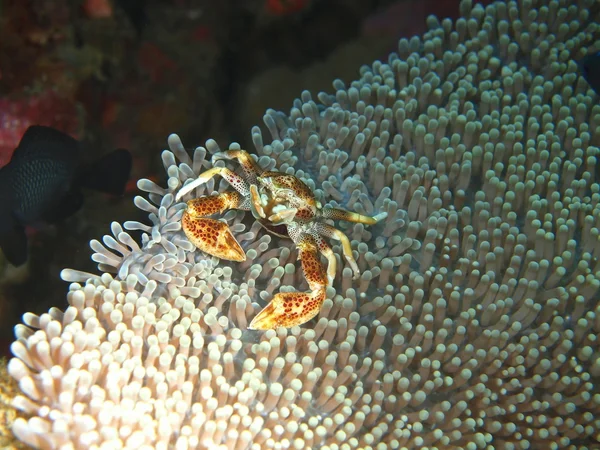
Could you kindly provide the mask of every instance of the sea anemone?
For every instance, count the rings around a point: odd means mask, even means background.
[[[340,259],[338,276],[318,317],[305,326],[259,332],[246,330],[249,321],[277,289],[303,289],[292,245],[267,234],[240,212],[230,211],[224,217],[248,254],[245,263],[225,263],[194,249],[181,230],[180,219],[185,204],[174,202],[174,192],[212,164],[208,156],[219,148],[213,140],[188,155],[177,136],[172,135],[162,158],[169,177],[166,189],[146,179],[137,183],[149,198],[136,197],[136,205],[149,213],[151,226],[137,222],[113,223],[110,235],[91,243],[101,274],[64,270],[62,276],[70,284],[67,310],[24,315],[24,325],[18,325],[9,370],[22,392],[12,403],[31,417],[16,419],[12,429],[19,439],[37,448],[141,449],[394,448],[588,448],[599,445],[600,397],[594,389],[599,380],[600,196],[599,172],[600,114],[597,95],[578,74],[577,59],[600,50],[600,10],[593,0],[497,2],[484,8],[463,0],[457,22],[429,17],[425,36],[400,40],[397,53],[360,70],[360,79],[349,84],[336,79],[333,94],[304,92],[288,114],[267,110],[264,120],[268,133],[251,129],[259,165],[302,177],[322,203],[366,213],[388,212],[387,219],[372,229],[359,224],[345,225],[362,275],[355,281]],[[194,192],[198,196],[228,189],[227,183],[211,181]],[[141,244],[131,238],[130,230],[142,231]]]

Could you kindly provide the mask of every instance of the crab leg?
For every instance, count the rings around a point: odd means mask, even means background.
[[[335,278],[337,266],[337,260],[334,253],[331,248],[324,239],[319,236],[314,236],[315,240],[318,246],[320,252],[326,257],[328,261],[327,274],[328,282],[328,286],[332,286]]]
[[[357,213],[336,208],[325,207],[321,209],[321,214],[324,218],[328,219],[349,221],[355,223],[361,223],[369,225],[373,225],[387,217],[387,212],[380,213],[372,217],[371,216],[367,216]]]
[[[292,292],[276,294],[268,305],[256,315],[249,325],[248,329],[265,330],[281,327],[291,327],[304,324],[318,314],[325,298],[328,279],[319,259],[319,248],[314,238],[309,235],[303,235],[297,243],[299,254],[305,276],[310,288],[310,292]]]
[[[182,227],[188,239],[199,249],[209,254],[223,259],[235,261],[245,261],[246,257],[245,253],[225,222],[205,217],[213,214],[222,212],[227,209],[238,209],[245,199],[239,192],[229,191],[223,193],[194,199],[187,202],[187,207],[182,218]]]
[[[316,223],[314,229],[317,234],[334,239],[335,239],[341,242],[343,255],[353,271],[353,279],[357,279],[360,275],[357,263],[353,256],[349,238],[341,231],[328,224],[322,223]]]
[[[316,223],[314,229],[316,233],[323,236],[335,239],[340,241],[342,245],[342,250],[345,258],[353,272],[353,279],[357,279],[360,274],[357,263],[353,256],[350,241],[344,233],[330,225],[323,223]],[[321,210],[323,218],[338,220],[343,220],[358,223],[362,223],[372,225],[387,217],[387,213],[383,212],[372,217],[336,208],[324,208]]]
[[[227,150],[221,152],[215,153],[212,158],[213,160],[226,159],[228,160],[237,159],[243,169],[249,184],[258,184],[258,176],[263,173],[263,169],[260,168],[257,163],[247,151],[243,150]]]
[[[183,196],[192,191],[199,186],[207,182],[216,175],[222,176],[234,189],[245,197],[249,195],[249,185],[244,179],[229,169],[224,167],[214,167],[202,173],[194,180],[186,184],[180,189],[176,195],[175,200],[179,201]]]

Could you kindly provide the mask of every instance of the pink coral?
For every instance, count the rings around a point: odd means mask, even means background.
[[[81,121],[75,104],[69,99],[60,96],[53,91],[48,90],[37,95],[18,98],[0,98],[0,166],[4,166],[8,162],[26,129],[31,125],[35,124],[51,126],[69,134],[76,136],[81,126]]]

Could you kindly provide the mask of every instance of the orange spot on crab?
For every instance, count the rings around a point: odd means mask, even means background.
[[[343,232],[326,223],[327,219],[347,221],[372,225],[387,217],[387,213],[381,213],[372,217],[336,208],[324,207],[315,198],[310,188],[297,177],[278,172],[262,170],[249,153],[243,150],[229,150],[213,154],[213,159],[237,160],[243,169],[243,174],[238,174],[225,167],[214,167],[200,174],[197,179],[183,186],[175,197],[177,201],[218,174],[222,177],[236,190],[201,197],[187,201],[187,207],[182,217],[182,227],[188,239],[199,249],[209,254],[223,259],[240,262],[246,259],[245,253],[227,225],[219,220],[206,217],[232,209],[250,211],[258,222],[272,234],[291,239],[297,247],[305,278],[309,286],[309,292],[297,292],[277,293],[266,307],[251,322],[248,328],[263,330],[301,325],[318,315],[325,298],[326,287],[331,285],[335,277],[337,261],[331,248],[324,238],[332,238],[341,242],[342,252],[356,279],[359,275],[358,267],[353,257],[349,239]],[[327,270],[320,262],[321,253],[328,261]]]

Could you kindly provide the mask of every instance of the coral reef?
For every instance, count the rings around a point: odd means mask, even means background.
[[[597,157],[600,140],[600,108],[597,96],[577,73],[577,59],[599,49],[599,10],[594,1],[500,2],[484,7],[464,0],[457,22],[428,18],[428,31],[421,37],[400,40],[397,53],[360,69],[360,79],[349,84],[336,79],[333,94],[303,92],[287,115],[269,109],[264,117],[267,133],[254,126],[252,136],[259,166],[295,175],[311,187],[320,203],[368,214],[385,211],[388,217],[375,227],[345,225],[362,276],[353,282],[351,269],[338,261],[338,275],[316,320],[306,326],[260,332],[247,330],[248,322],[276,290],[305,290],[292,246],[245,222],[237,210],[223,215],[248,256],[242,264],[226,264],[195,249],[182,232],[180,220],[186,204],[173,200],[181,186],[212,165],[208,156],[221,150],[212,139],[189,155],[175,134],[161,157],[169,177],[166,189],[146,179],[137,184],[149,197],[136,197],[135,204],[149,214],[150,225],[138,222],[112,223],[111,234],[91,244],[100,275],[65,269],[61,277],[70,283],[67,310],[24,315],[24,325],[17,326],[9,369],[21,391],[12,404],[33,417],[16,419],[12,430],[21,441],[38,448],[253,448],[571,448],[597,447],[600,423],[598,320],[600,203]],[[194,190],[195,197],[228,189],[227,183],[212,180]],[[130,235],[141,230],[141,244]]]

